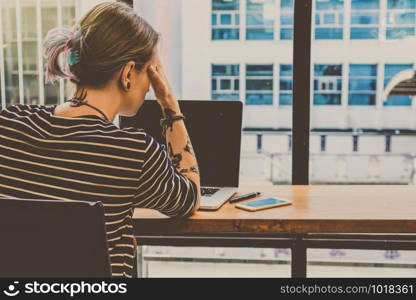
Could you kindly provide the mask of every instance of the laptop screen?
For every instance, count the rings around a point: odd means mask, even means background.
[[[238,187],[239,181],[240,158],[241,142],[242,118],[242,102],[238,101],[227,101],[209,100],[205,101],[195,100],[190,101],[180,100],[181,111],[186,118],[185,122],[197,159],[199,167],[201,179],[201,186],[224,187]],[[162,112],[158,102],[151,100],[146,100],[136,116],[132,117],[121,117],[120,124],[122,128],[127,127],[143,128],[149,134],[155,138],[159,143],[166,144],[165,139],[161,133],[160,119],[163,118]]]

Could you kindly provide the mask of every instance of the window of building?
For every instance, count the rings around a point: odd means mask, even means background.
[[[377,65],[375,64],[370,65],[364,64],[351,64],[349,71],[349,105],[375,105],[376,101],[377,72]]]
[[[239,27],[240,27],[239,0],[212,0],[212,12],[211,16],[212,30],[212,40],[239,40],[240,36],[240,32]]]
[[[342,80],[342,65],[315,64],[314,69],[314,105],[341,105]]]
[[[281,64],[280,66],[279,77],[279,105],[292,105],[292,100],[293,78],[293,68],[291,64]]]
[[[407,36],[415,36],[416,16],[416,0],[388,0],[387,5],[388,5],[387,18],[386,22],[387,26],[386,31],[386,39],[401,39]]]
[[[58,26],[58,10],[56,4],[51,1],[45,2],[45,6],[41,7],[41,12],[42,20],[41,24],[42,30],[42,37],[45,37],[48,31],[57,26]],[[44,89],[45,104],[50,105],[59,103],[60,95],[60,87],[56,82],[55,84],[45,84]]]
[[[246,40],[274,40],[274,21],[275,17],[274,0],[247,0],[246,12]]]
[[[283,40],[292,40],[293,38],[294,15],[294,4],[293,0],[281,0],[280,5],[280,39]]]
[[[316,0],[315,23],[315,39],[343,39],[344,10],[344,4],[343,0]]]
[[[239,87],[239,65],[237,64],[222,65],[216,64],[212,64],[212,76],[211,83],[212,99],[217,100],[240,100]]]
[[[385,70],[384,75],[385,73],[384,87],[388,86],[387,85],[394,76],[398,73],[404,70],[411,69],[412,69],[413,65],[411,64],[386,64],[385,66]],[[404,95],[390,95],[384,103],[385,106],[410,106],[412,101],[410,96]]]
[[[246,65],[246,105],[273,105],[273,64],[257,64],[255,65]]]
[[[378,39],[379,33],[379,23],[380,5],[379,0],[352,0],[351,5],[351,28],[350,39]]]

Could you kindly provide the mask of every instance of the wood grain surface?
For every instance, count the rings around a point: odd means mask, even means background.
[[[155,211],[144,209],[135,209],[133,220],[136,234],[185,233],[217,233],[224,232],[281,233],[416,233],[416,187],[411,185],[328,185],[286,186],[245,186],[238,189],[242,194],[259,190],[263,194],[256,198],[275,197],[293,200],[293,205],[274,208],[256,212],[249,212],[235,208],[235,204],[226,203],[219,211],[199,211],[188,219],[170,219]]]

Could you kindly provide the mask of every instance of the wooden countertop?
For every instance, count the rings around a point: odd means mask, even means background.
[[[172,233],[209,233],[232,232],[271,233],[416,233],[416,186],[410,185],[320,185],[298,186],[285,185],[280,186],[245,186],[238,189],[242,193],[257,191],[261,191],[262,195],[257,198],[274,197],[289,199],[293,201],[293,205],[274,208],[256,212],[249,212],[234,208],[235,204],[226,203],[219,211],[199,211],[188,219],[170,219],[155,211],[136,208],[133,219],[136,235],[145,234]]]

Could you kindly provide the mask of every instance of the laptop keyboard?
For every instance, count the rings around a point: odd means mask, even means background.
[[[210,197],[218,191],[219,191],[219,188],[201,188],[201,195],[203,196]]]

